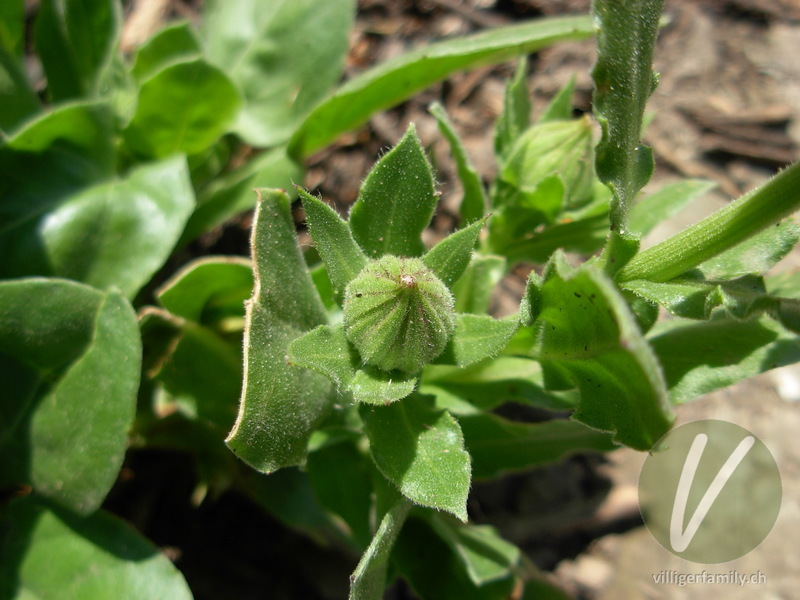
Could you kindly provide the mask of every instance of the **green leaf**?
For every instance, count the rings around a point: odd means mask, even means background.
[[[420,598],[443,600],[500,600],[514,597],[516,578],[511,577],[486,583],[480,586],[475,585],[468,574],[463,558],[456,553],[448,543],[435,533],[428,521],[411,516],[408,520],[395,545],[393,560],[397,565],[398,569],[407,580]]]
[[[459,280],[466,270],[471,260],[474,248],[482,229],[487,221],[485,217],[445,238],[423,256],[423,262],[446,286],[451,287]]]
[[[14,58],[20,58],[24,52],[25,24],[25,5],[24,0],[7,0],[0,5],[0,48],[4,48],[8,53],[8,55]]]
[[[432,170],[412,123],[398,144],[378,161],[367,176],[360,190],[358,198],[351,210],[349,223],[355,239],[371,259],[390,254],[400,257],[413,257],[422,255],[425,249],[421,239],[421,232],[430,224],[437,201]]]
[[[273,146],[286,141],[306,115],[340,78],[348,44],[348,38],[354,17],[356,3],[352,0],[335,0],[322,3],[312,0],[276,0],[271,2],[214,0],[206,3],[204,13],[203,37],[206,43],[206,54],[212,62],[228,73],[241,91],[245,102],[233,131],[251,145],[259,147]]]
[[[473,255],[472,260],[461,277],[452,287],[455,300],[455,310],[460,313],[484,314],[488,312],[495,286],[499,283],[505,273],[506,262],[503,257],[479,253]]]
[[[786,271],[788,272],[779,273],[765,278],[765,282],[767,289],[771,295],[787,298],[795,298],[800,297],[800,274],[796,271]]]
[[[35,31],[35,44],[47,77],[49,97],[55,102],[99,95],[101,77],[109,66],[116,51],[119,37],[121,20],[121,6],[116,0],[43,0],[37,17]]]
[[[125,179],[96,185],[51,205],[46,212],[19,221],[19,226],[0,237],[0,247],[4,247],[6,261],[0,271],[4,276],[53,275],[79,280],[101,288],[117,287],[131,299],[164,263],[174,247],[194,204],[194,200],[184,157],[176,157],[162,162],[146,164],[131,172]]]
[[[633,317],[619,291],[603,273],[590,265],[572,270],[559,252],[547,266],[542,284],[531,279],[529,294],[537,294],[538,316],[533,324],[534,344],[530,354],[548,368],[571,381],[581,392],[581,403],[572,417],[591,427],[614,433],[614,440],[637,449],[648,450],[670,427],[673,417],[667,401],[666,386],[656,357],[641,335]]]
[[[452,364],[462,367],[468,366],[490,357],[496,356],[505,346],[518,328],[518,319],[514,317],[498,320],[488,315],[458,314],[456,318],[456,328],[444,352],[437,360],[437,364]]]
[[[367,264],[367,258],[355,241],[348,225],[333,209],[298,186],[297,191],[301,197],[306,215],[308,227],[316,248],[324,262],[336,296],[341,302],[347,284],[355,278]]]
[[[708,279],[726,279],[744,276],[750,274],[764,274],[786,256],[797,244],[800,239],[800,227],[793,219],[789,218],[767,228],[727,251],[699,265],[699,269]]]
[[[185,21],[169,24],[156,34],[137,50],[131,72],[138,82],[143,82],[167,67],[178,62],[186,62],[198,58],[202,52],[200,42],[190,24]]]
[[[107,106],[99,103],[80,103],[60,107],[29,122],[0,147],[0,197],[4,198],[0,206],[0,235],[46,212],[62,198],[88,185],[109,179],[115,174],[116,158],[113,143],[114,133],[113,116]]]
[[[756,375],[768,370],[800,361],[800,346],[797,335],[786,331],[783,327],[766,317],[742,322],[721,319],[697,323],[689,323],[679,320],[667,321],[654,327],[648,339],[662,366],[672,402],[678,404],[692,400],[702,395]]]
[[[545,123],[550,121],[565,120],[573,119],[573,99],[576,81],[575,76],[572,76],[569,82],[563,86],[551,100],[536,123]]]
[[[284,148],[277,148],[262,153],[250,160],[240,168],[215,178],[203,189],[199,192],[198,204],[187,225],[179,245],[183,246],[205,231],[222,224],[239,213],[251,209],[255,206],[257,197],[253,189],[266,188],[292,190],[292,182],[302,180],[304,173],[304,168],[288,158]]]
[[[148,376],[162,384],[174,400],[189,410],[191,416],[212,424],[224,432],[228,431],[235,420],[242,376],[242,360],[240,348],[226,342],[213,331],[197,323],[181,318],[159,309],[148,307],[140,315],[143,340],[148,347],[148,338],[154,330],[159,337],[169,336],[170,340],[166,353],[158,357],[156,364],[148,370]]]
[[[428,520],[433,529],[460,559],[473,584],[478,586],[509,577],[520,562],[520,550],[512,544],[502,539],[493,527],[486,525],[466,525],[434,513]]]
[[[531,107],[530,94],[527,83],[527,71],[528,65],[527,56],[522,56],[518,61],[514,76],[506,82],[503,109],[495,124],[494,144],[495,154],[499,157],[504,157],[519,137],[530,126]]]
[[[226,318],[236,318],[244,316],[244,302],[251,294],[253,286],[252,264],[249,260],[238,257],[208,257],[193,261],[176,273],[155,292],[160,304],[173,314],[195,322],[214,325]]]
[[[280,190],[262,190],[254,221],[251,245],[253,250],[255,284],[252,298],[247,304],[244,349],[245,376],[238,419],[226,442],[234,453],[258,471],[268,472],[302,463],[305,459],[307,442],[314,428],[330,409],[330,384],[322,377],[286,363],[288,344],[305,332],[326,321],[325,310],[311,280],[296,240],[288,196]]]
[[[519,25],[496,28],[490,31],[428,45],[380,65],[349,81],[324,102],[315,108],[296,131],[290,143],[290,155],[304,157],[327,145],[339,135],[367,121],[372,114],[396,105],[428,86],[457,71],[487,64],[502,62],[520,54],[531,53],[562,40],[577,40],[589,38],[593,33],[593,24],[588,16],[543,19]]]
[[[191,600],[192,595],[181,574],[161,551],[120,519],[102,511],[85,518],[37,503],[32,497],[12,502],[10,509],[10,522],[3,528],[4,538],[0,546],[0,596],[19,600],[38,598],[76,598],[96,600],[112,600],[123,598],[130,600]]]
[[[141,363],[141,345],[135,314],[126,300],[117,292],[103,292],[75,282],[43,279],[0,282],[0,389],[4,390],[0,407],[4,422],[0,426],[0,487],[29,483],[36,492],[83,514],[91,513],[98,508],[116,479],[127,445],[127,433],[133,422]]]
[[[223,135],[237,113],[240,103],[239,92],[224,72],[201,59],[175,64],[167,67],[143,83],[140,89],[136,112],[124,133],[126,143],[133,152],[145,157],[162,158],[177,153],[196,154],[208,148]]]
[[[485,361],[466,368],[448,366],[430,365],[426,367],[420,389],[421,393],[437,395],[437,405],[441,405],[440,392],[460,398],[474,405],[470,410],[458,410],[458,414],[474,414],[478,409],[490,410],[507,402],[515,402],[552,410],[574,409],[578,401],[570,394],[552,393],[546,391],[541,367],[539,363],[528,358],[503,356],[489,361]],[[447,407],[456,412],[451,406]]]
[[[641,298],[660,304],[675,316],[692,319],[709,319],[716,308],[722,308],[729,317],[742,320],[767,312],[778,319],[800,303],[796,300],[775,297],[767,294],[763,280],[759,277],[751,275],[728,281],[710,281],[699,278],[682,277],[665,283],[657,283],[639,280],[625,283],[623,288],[631,291]]]
[[[451,122],[441,104],[434,102],[430,107],[431,114],[436,118],[440,131],[448,141],[454,159],[456,163],[457,173],[463,188],[463,197],[460,204],[460,216],[463,224],[468,224],[482,218],[487,213],[488,200],[484,186]]]
[[[383,596],[384,589],[386,584],[386,575],[390,554],[411,507],[411,503],[402,497],[384,516],[372,541],[350,578],[351,584],[349,600],[380,600]]]
[[[39,101],[28,81],[23,67],[19,60],[3,42],[4,38],[13,34],[3,28],[7,26],[2,13],[0,13],[0,141],[39,110]],[[0,11],[4,10],[6,6],[14,6],[13,2],[4,3]],[[12,22],[7,24],[13,27]],[[19,6],[23,6],[20,1]]]
[[[430,397],[414,395],[401,401],[384,406],[362,406],[360,412],[370,444],[371,455],[381,473],[395,485],[403,495],[417,504],[450,512],[463,521],[467,520],[466,501],[470,485],[470,458],[463,445],[463,437],[457,422],[448,412],[434,409]]]
[[[353,442],[345,441],[331,444],[309,453],[307,471],[315,493],[321,504],[341,517],[347,525],[350,534],[362,548],[366,548],[372,536],[370,528],[370,518],[372,503],[372,475],[374,471],[369,458],[362,454]]]
[[[529,262],[541,264],[547,261],[555,251],[560,250],[588,255],[593,253],[602,246],[608,234],[608,215],[602,214],[575,221],[556,224],[531,237],[513,241],[502,246],[496,247],[494,251],[507,257],[509,263],[514,264],[518,262]]]
[[[646,279],[659,282],[668,281],[729,250],[751,237],[786,218],[800,208],[800,163],[796,163],[782,171],[758,188],[740,197],[701,221],[683,230],[664,241],[636,255],[615,277],[619,281]],[[769,249],[769,242],[757,252],[762,255]]]
[[[630,211],[628,225],[631,231],[640,235],[644,235],[648,233],[657,225],[665,221],[676,214],[691,202],[705,194],[716,186],[715,182],[704,180],[688,179],[665,185],[655,192],[645,197],[634,204]]]
[[[552,420],[539,423],[517,423],[492,414],[483,413],[461,416],[459,422],[464,433],[465,443],[473,462],[473,474],[476,479],[496,478],[508,472],[529,469],[545,464],[559,461],[575,453],[588,451],[607,452],[617,448],[609,434],[593,430],[578,422],[565,420]]]
[[[351,393],[356,401],[371,404],[384,405],[404,398],[413,392],[417,383],[417,377],[396,371],[384,371],[361,363],[361,359],[356,350],[348,341],[342,325],[332,326],[320,326],[293,341],[289,344],[289,359],[294,364],[314,370],[324,375],[334,382],[342,393]]]
[[[611,188],[613,195],[610,210],[611,228],[621,234],[627,233],[628,212],[638,192],[650,179],[654,166],[652,149],[639,143],[646,102],[654,89],[656,81],[652,68],[652,58],[664,0],[634,0],[622,3],[611,0],[594,0],[593,11],[598,28],[598,58],[592,73],[595,84],[593,100],[594,112],[601,126],[602,136],[596,150],[596,168],[598,177]]]

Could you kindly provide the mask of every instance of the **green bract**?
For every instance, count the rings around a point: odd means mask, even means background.
[[[343,307],[347,338],[357,349],[366,363],[387,370],[398,369],[412,374],[442,353],[455,327],[454,299],[449,290],[420,259],[386,256],[370,262],[347,287]]]

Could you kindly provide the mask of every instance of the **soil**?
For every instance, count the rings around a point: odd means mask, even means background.
[[[800,138],[800,4],[795,0],[666,0],[666,23],[660,35],[655,63],[663,78],[648,108],[654,114],[644,140],[654,148],[657,166],[652,188],[681,176],[714,179],[719,188],[668,227],[655,230],[649,244],[750,189],[798,157]],[[688,564],[675,565],[640,525],[635,486],[641,456],[618,451],[607,458],[585,455],[492,484],[476,484],[470,505],[473,520],[494,524],[577,599],[730,597],[727,589],[656,587],[648,576],[665,568],[689,569]],[[170,555],[186,576],[198,600],[222,598],[343,598],[356,555],[332,541],[323,547],[286,528],[249,501],[231,492],[192,504],[195,481],[185,457],[153,451],[132,452],[126,466],[136,482],[120,482],[107,506],[131,521]],[[395,143],[413,121],[438,170],[442,201],[429,234],[431,242],[453,229],[460,192],[448,150],[426,108],[435,99],[445,105],[481,175],[491,181],[495,168],[492,150],[493,123],[501,110],[504,85],[515,65],[506,64],[458,74],[340,138],[335,144],[311,158],[305,184],[346,213],[366,173],[381,152]],[[433,40],[536,17],[588,12],[589,0],[361,0],[346,67],[347,79],[377,63]],[[800,377],[791,369],[706,398],[678,412],[683,421],[714,413],[751,428],[777,453],[785,479],[784,508],[772,542],[746,568],[764,568],[770,583],[747,597],[798,598],[798,582],[786,557],[792,555],[788,533],[800,525],[797,478],[800,455],[791,446],[790,424],[800,424],[796,394]],[[590,111],[594,42],[560,44],[531,57],[529,68],[535,115],[561,86],[576,76],[576,113]],[[203,6],[189,1],[132,2],[126,41],[131,45],[173,14],[200,20]],[[243,215],[198,241],[176,260],[182,262],[200,254],[248,254],[249,215]],[[499,315],[514,310],[527,272],[522,268],[505,279],[496,297],[495,310]],[[401,582],[388,597],[413,598]],[[795,255],[782,268],[797,268],[800,262]],[[297,225],[302,229],[302,211],[296,210]],[[146,4],[152,13],[142,16]]]

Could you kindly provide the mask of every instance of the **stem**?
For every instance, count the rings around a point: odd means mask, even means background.
[[[617,275],[618,282],[640,279],[662,282],[672,279],[737,245],[765,228],[775,224],[800,208],[800,163],[796,163],[775,176],[760,187],[734,201],[705,219],[635,256]]]
[[[412,502],[406,498],[400,497],[390,510],[385,514],[375,535],[350,578],[351,586],[349,600],[380,600],[383,595],[388,561],[391,550],[408,515]]]

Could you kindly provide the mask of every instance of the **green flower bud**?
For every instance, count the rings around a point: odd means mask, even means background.
[[[385,370],[398,369],[412,374],[442,353],[455,327],[454,300],[449,290],[419,258],[403,258],[387,255],[369,263],[346,287],[343,307],[345,330],[349,340],[358,350],[364,362]]]
[[[501,180],[527,197],[526,202],[535,205],[541,202],[549,204],[553,201],[543,198],[538,202],[536,191],[544,181],[557,176],[564,189],[556,210],[578,208],[591,199],[594,169],[592,125],[588,117],[572,120],[550,121],[532,126],[521,135],[511,150],[500,174]],[[551,194],[551,189],[542,189],[541,194]],[[548,207],[543,206],[545,213]]]

